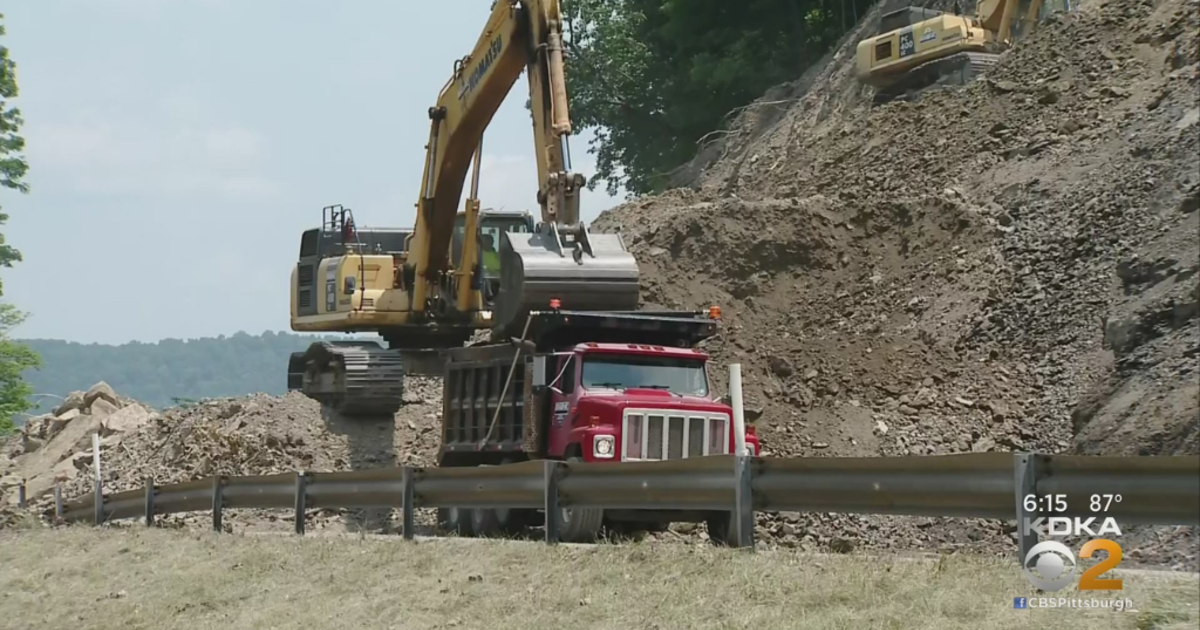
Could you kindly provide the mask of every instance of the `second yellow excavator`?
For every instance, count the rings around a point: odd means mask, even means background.
[[[530,311],[554,302],[572,310],[636,310],[639,297],[639,268],[618,234],[591,234],[580,220],[580,194],[586,179],[570,170],[568,138],[572,131],[564,73],[562,14],[559,0],[497,0],[473,52],[455,63],[453,73],[428,112],[431,125],[412,230],[358,228],[348,208],[327,206],[322,227],[304,232],[291,283],[291,328],[296,331],[378,333],[388,346],[362,341],[314,343],[306,352],[292,354],[288,372],[289,389],[297,389],[345,414],[389,414],[401,405],[403,373],[438,373],[440,350],[465,345],[477,330],[490,330],[495,339],[518,337]],[[523,70],[527,74],[537,162],[540,222],[527,213],[481,212],[478,194],[483,133]],[[469,169],[472,173],[465,209],[458,211]]]
[[[856,73],[859,80],[876,88],[875,102],[880,103],[911,95],[934,85],[960,85],[978,77],[995,63],[999,55],[1016,41],[1028,35],[1042,18],[1044,6],[1043,0],[981,0],[976,5],[974,15],[962,15],[960,10],[950,13],[914,6],[906,6],[883,13],[877,34],[858,43],[856,53]],[[1064,9],[1070,10],[1070,0],[1062,0]]]

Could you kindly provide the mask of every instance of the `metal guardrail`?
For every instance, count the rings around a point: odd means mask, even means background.
[[[291,508],[295,514],[295,532],[303,535],[307,508],[402,508],[404,536],[414,537],[414,509],[431,507],[541,509],[556,515],[561,507],[721,511],[733,513],[733,545],[753,548],[753,511],[827,512],[1026,520],[1040,516],[1115,518],[1119,524],[1200,525],[1200,456],[1156,457],[1090,457],[1029,454],[984,453],[921,457],[843,458],[753,458],[726,455],[658,462],[600,463],[533,461],[499,466],[459,468],[398,468],[330,473],[296,472],[262,476],[214,477],[160,487],[148,479],[144,488],[104,496],[98,486],[94,495],[55,510],[66,523],[142,517],[151,525],[156,515],[211,510],[214,529],[220,532],[224,508]],[[558,542],[558,518],[547,518],[545,536],[547,543]],[[1021,558],[1036,541],[1036,534],[1020,536]],[[1121,495],[1095,511],[1093,497]],[[1029,494],[1039,497],[1035,504],[1058,512],[1027,509]]]

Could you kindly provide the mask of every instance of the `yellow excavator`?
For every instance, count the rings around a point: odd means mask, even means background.
[[[305,231],[291,279],[291,328],[296,331],[331,333],[376,333],[388,347],[372,341],[322,341],[291,357],[288,370],[288,389],[301,391],[344,415],[393,414],[402,403],[404,374],[438,374],[441,350],[466,345],[478,330],[489,330],[493,341],[519,337],[529,311],[545,307],[551,299],[571,310],[635,310],[639,294],[639,268],[618,234],[591,234],[580,220],[580,193],[586,184],[584,177],[570,171],[568,138],[572,132],[564,73],[562,17],[559,0],[497,0],[473,52],[454,63],[453,73],[429,111],[430,128],[413,229],[358,228],[350,208],[326,206],[321,227]],[[478,196],[483,132],[523,71],[527,74],[538,172],[540,220],[525,212],[482,211]],[[468,198],[459,211],[468,171],[472,170]]]
[[[1000,53],[1031,32],[1041,19],[1044,0],[981,0],[976,5],[974,15],[962,15],[961,9],[951,13],[913,6],[905,6],[882,14],[877,34],[858,43],[856,53],[856,75],[860,81],[876,88],[875,102],[880,103],[913,95],[933,85],[960,85],[980,76],[995,63]],[[1069,0],[1063,0],[1065,9],[1070,10]]]

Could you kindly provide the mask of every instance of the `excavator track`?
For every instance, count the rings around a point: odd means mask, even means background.
[[[999,55],[995,53],[979,52],[964,52],[921,64],[899,76],[893,83],[877,90],[874,99],[875,103],[879,104],[901,99],[906,100],[911,99],[921,92],[936,87],[947,87],[964,85],[981,76],[996,63]]]
[[[343,416],[373,416],[394,414],[403,403],[404,368],[400,352],[383,348],[372,342],[322,342],[311,345],[307,351],[293,354],[289,363],[289,390],[300,390],[307,396],[322,403]]]

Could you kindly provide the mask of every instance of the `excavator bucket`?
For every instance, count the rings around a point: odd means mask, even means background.
[[[520,337],[528,312],[535,310],[548,310],[551,299],[557,299],[564,310],[614,311],[634,311],[638,306],[640,285],[638,268],[635,258],[627,250],[619,234],[590,234],[583,225],[569,226],[543,224],[533,233],[505,232],[501,240],[501,269],[500,290],[495,303],[493,329],[505,336]]]

